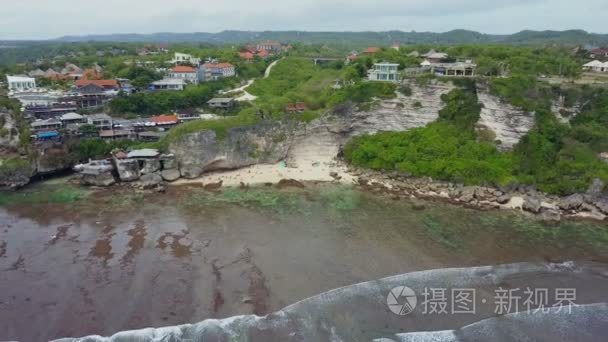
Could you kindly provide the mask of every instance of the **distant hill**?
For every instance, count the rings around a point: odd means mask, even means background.
[[[510,35],[494,35],[465,30],[453,30],[444,33],[391,31],[377,32],[319,32],[297,31],[224,31],[217,33],[206,33],[202,32],[188,33],[121,34],[73,36],[66,36],[53,40],[61,42],[86,42],[90,41],[103,42],[145,42],[150,43],[157,42],[176,43],[180,42],[189,43],[195,42],[210,43],[239,43],[263,40],[275,40],[283,42],[328,43],[359,44],[390,44],[396,42],[406,44],[447,44],[480,43],[539,44],[608,45],[608,34],[595,34],[580,30],[556,31],[523,31]]]

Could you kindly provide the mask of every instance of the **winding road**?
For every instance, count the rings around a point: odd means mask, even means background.
[[[243,94],[235,99],[237,101],[252,101],[258,98],[254,95],[253,95],[245,90],[254,83],[256,79],[251,79],[244,85],[238,88],[233,89],[222,93],[222,94],[226,94],[238,92],[242,92]],[[272,69],[281,59],[280,59],[271,63],[266,69],[263,78],[268,78]]]

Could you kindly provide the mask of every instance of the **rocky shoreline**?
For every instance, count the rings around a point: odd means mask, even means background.
[[[369,191],[388,194],[396,200],[401,199],[415,199],[440,200],[454,204],[482,210],[503,209],[520,210],[537,216],[542,220],[548,222],[559,222],[563,218],[572,218],[589,219],[602,221],[607,219],[608,212],[608,194],[603,192],[604,186],[603,182],[595,179],[586,193],[562,197],[546,194],[536,190],[533,186],[515,185],[499,188],[480,186],[468,186],[442,181],[438,181],[428,177],[418,178],[397,172],[385,173],[378,171],[351,168],[347,171],[355,178],[358,185],[362,188]]]
[[[395,200],[409,199],[438,200],[460,206],[481,210],[493,210],[498,209],[519,210],[535,216],[546,222],[560,222],[563,218],[586,219],[601,221],[608,219],[608,195],[603,190],[605,186],[601,180],[595,180],[586,192],[563,197],[547,194],[536,190],[533,186],[513,185],[503,187],[471,186],[436,180],[429,177],[414,177],[400,172],[385,172],[344,166],[342,162],[334,163],[334,167],[342,172],[331,171],[326,179],[312,180],[308,179],[286,178],[277,179],[263,183],[267,185],[276,185],[280,188],[292,186],[303,188],[307,182],[328,182],[328,178],[337,183],[354,185],[365,191],[386,195]],[[203,189],[216,191],[223,186],[236,186],[230,181],[224,182],[221,176],[233,171],[218,171],[214,178],[199,178],[200,182],[174,182],[181,178],[173,155],[159,155],[145,161],[113,159],[113,167],[103,168],[103,172],[95,176],[80,173],[80,184],[87,186],[98,186],[125,185],[139,189],[163,192],[167,186],[173,184],[177,186],[191,184],[199,184]],[[246,187],[256,184],[244,181],[238,184]],[[246,173],[245,169],[239,169],[242,173]],[[117,173],[117,177],[113,177],[111,173]]]

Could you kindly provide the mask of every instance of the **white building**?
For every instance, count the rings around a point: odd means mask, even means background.
[[[24,91],[29,90],[36,89],[36,81],[34,78],[22,76],[7,76],[7,86],[10,91]]]
[[[185,81],[182,79],[168,78],[167,78],[157,81],[156,81],[151,84],[155,91],[156,90],[175,90],[179,91],[184,89],[185,85]]]
[[[34,89],[36,90],[24,91],[15,93],[11,97],[16,99],[20,101],[22,107],[37,106],[49,106],[59,101],[59,98],[65,95],[63,92],[57,91],[53,91],[53,92],[42,89]]]
[[[400,80],[398,69],[399,64],[384,62],[374,64],[374,68],[368,72],[368,79],[371,81],[385,81],[396,82]]]
[[[182,53],[176,52],[174,55],[174,59],[169,62],[173,64],[183,63],[187,63],[193,65],[199,65],[202,59],[191,56],[193,55]]]
[[[169,70],[167,78],[172,79],[180,79],[187,83],[194,84],[198,84],[199,80],[199,73],[198,69],[188,66],[177,65]]]
[[[608,72],[608,62],[601,62],[597,60],[588,63],[583,66],[583,69],[594,72]]]
[[[235,66],[229,63],[224,63],[210,62],[202,65],[200,69],[200,78],[205,81],[222,79],[220,78],[232,77],[236,75],[236,71]]]

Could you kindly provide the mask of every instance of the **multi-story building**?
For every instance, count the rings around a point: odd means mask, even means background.
[[[169,70],[167,79],[180,79],[187,83],[194,84],[198,84],[200,76],[199,75],[199,70],[192,67],[188,66],[177,65]]]
[[[236,75],[235,66],[229,63],[219,63],[209,62],[211,63],[206,63],[201,66],[199,73],[200,73],[199,78],[206,81],[212,80],[216,80],[227,77],[232,77]]]
[[[11,91],[23,91],[36,89],[36,81],[34,78],[23,76],[6,76],[8,89]]]
[[[173,61],[172,59],[169,63],[176,64],[184,64],[199,65],[201,61],[200,58],[193,57],[193,56],[188,54],[176,52],[174,55]]]
[[[283,51],[283,47],[279,42],[273,41],[266,41],[260,43],[256,45],[256,50],[258,51],[265,50],[269,52],[269,53],[278,54],[282,52]]]
[[[99,130],[112,130],[113,126],[113,121],[111,117],[109,115],[105,114],[94,114],[86,116],[87,122],[88,124],[96,126]]]
[[[400,80],[398,69],[399,64],[393,63],[383,62],[374,64],[374,68],[368,72],[368,79],[371,81],[385,81],[396,82]]]

